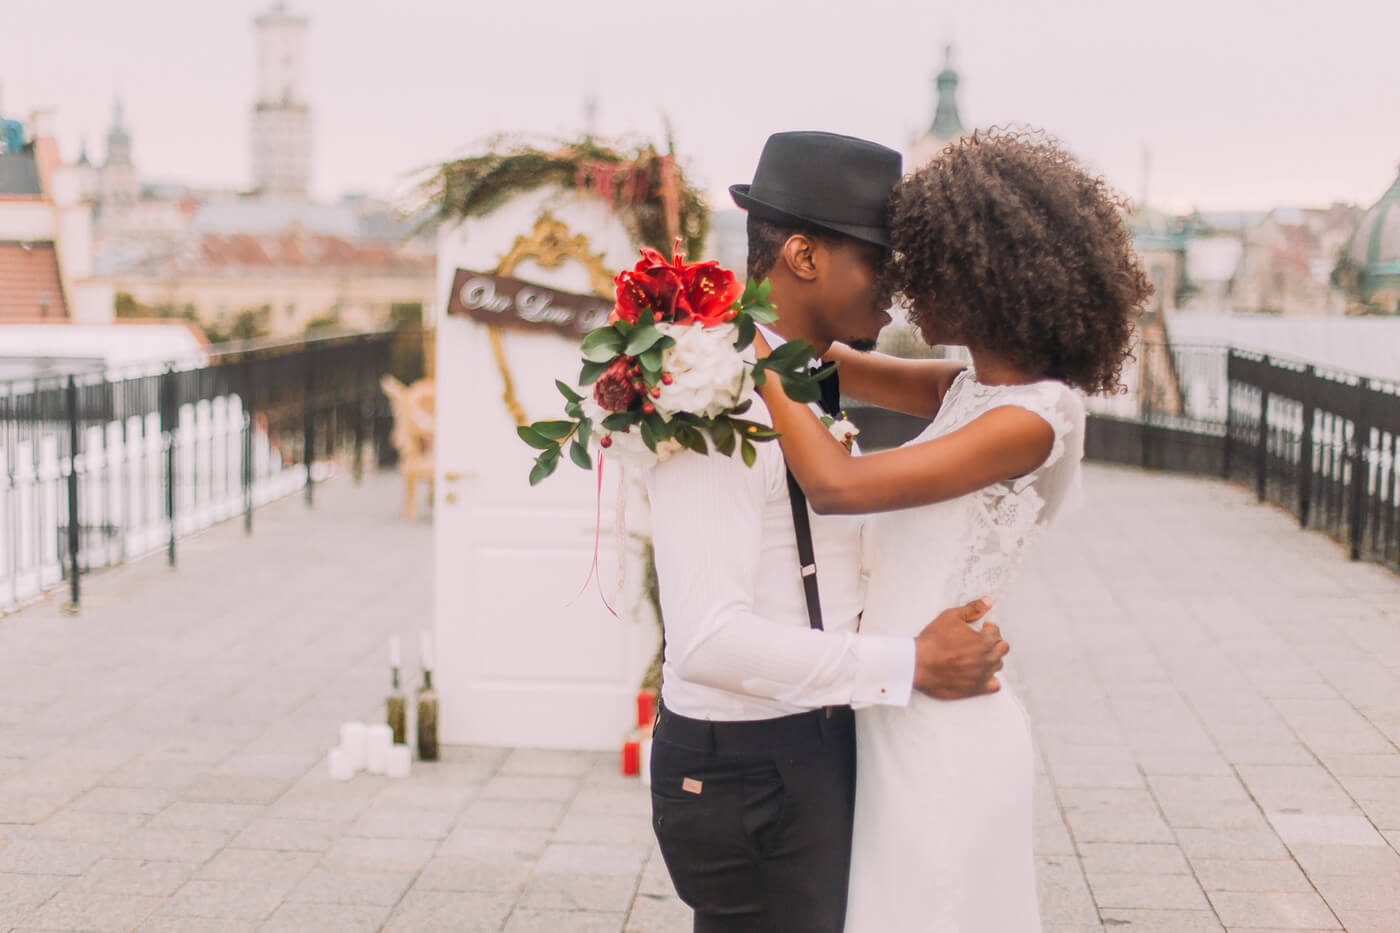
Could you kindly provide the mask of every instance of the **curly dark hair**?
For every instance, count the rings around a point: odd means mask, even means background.
[[[1116,391],[1135,320],[1152,291],[1118,210],[1126,203],[1050,137],[1036,130],[994,130],[966,136],[900,182],[892,196],[893,284],[913,305],[909,318],[923,331],[1000,353],[1016,366],[1092,393]]]

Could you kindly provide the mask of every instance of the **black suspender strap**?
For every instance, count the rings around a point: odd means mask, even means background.
[[[806,605],[811,629],[824,630],[819,594],[816,566],[806,497],[790,469],[787,473],[787,481]]]

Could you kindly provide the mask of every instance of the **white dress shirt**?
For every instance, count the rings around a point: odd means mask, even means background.
[[[734,721],[770,719],[824,706],[907,705],[912,689],[915,655],[912,637],[856,634],[865,596],[861,559],[862,516],[821,516],[809,511],[825,631],[811,630],[802,585],[784,461],[777,441],[756,444],[757,460],[751,469],[739,457],[681,451],[647,472],[655,556],[666,639],[661,700],[672,713],[703,720]],[[772,423],[760,398],[746,416],[758,422]]]

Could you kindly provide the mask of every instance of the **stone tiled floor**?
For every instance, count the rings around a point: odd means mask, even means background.
[[[417,628],[428,612],[430,528],[397,520],[394,479],[376,476],[358,490],[334,482],[321,489],[314,513],[291,500],[260,511],[252,540],[230,525],[183,544],[177,573],[152,560],[89,579],[83,614],[69,619],[45,603],[0,620],[0,931],[218,931],[548,931],[666,933],[690,929],[651,842],[644,789],[616,774],[615,756],[459,747],[400,782],[363,775],[344,785],[327,780],[322,758],[340,720],[375,715],[385,635]],[[1400,579],[1376,567],[1346,563],[1336,546],[1233,488],[1209,481],[1091,468],[1088,507],[1071,519],[1019,593],[998,607],[1040,746],[1036,838],[1046,928],[1050,933],[1329,930],[1396,933],[1400,915]]]

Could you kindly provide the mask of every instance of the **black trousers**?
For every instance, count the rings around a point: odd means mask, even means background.
[[[667,867],[680,898],[695,911],[694,933],[841,933],[844,925],[850,859],[855,777],[854,715],[849,708],[822,710],[771,720],[737,723],[712,723],[680,717],[662,708],[655,728],[651,759],[653,827]]]

